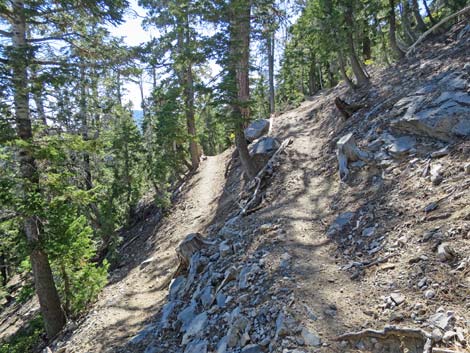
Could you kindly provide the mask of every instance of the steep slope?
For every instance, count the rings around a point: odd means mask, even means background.
[[[291,138],[293,142],[273,166],[273,174],[262,191],[263,199],[257,210],[244,217],[239,216],[238,197],[243,185],[238,160],[233,160],[227,180],[223,175],[228,154],[207,160],[180,202],[155,235],[134,249],[146,249],[147,257],[158,253],[158,259],[132,269],[124,280],[110,285],[102,296],[108,300],[121,289],[128,295],[118,297],[118,305],[101,301],[68,342],[68,352],[182,352],[186,353],[263,352],[424,352],[427,339],[435,348],[440,346],[460,352],[468,350],[470,306],[470,239],[469,142],[460,137],[470,119],[470,69],[466,58],[470,50],[470,37],[458,25],[453,32],[425,45],[415,56],[392,67],[371,69],[371,86],[361,92],[350,92],[343,84],[319,94],[294,109],[273,119],[271,134],[281,140]],[[155,291],[174,267],[173,250],[185,234],[201,230],[214,244],[195,254],[191,270],[175,279],[169,290]],[[353,133],[360,148],[373,155],[373,162],[353,164],[347,182],[339,182],[336,152],[336,141],[348,133]],[[363,107],[346,121],[333,105],[336,96]],[[364,329],[382,330],[391,324],[407,330],[388,329],[387,334],[366,331],[336,340],[339,335]],[[434,139],[437,129],[440,137],[445,130],[447,141]],[[448,119],[445,125],[433,123],[440,118]],[[423,117],[430,117],[423,122],[409,122]],[[403,126],[397,123],[403,118],[409,119]],[[192,207],[207,207],[202,212]]]
[[[77,327],[69,327],[72,331],[66,339],[69,352],[113,352],[130,338],[149,320],[154,316],[164,301],[167,292],[157,290],[175,268],[176,258],[174,247],[190,232],[203,231],[212,218],[223,190],[225,165],[230,155],[230,150],[218,156],[210,157],[203,161],[199,170],[184,186],[180,197],[167,216],[159,223],[155,224],[151,220],[130,231],[131,238],[137,233],[141,235],[121,252],[121,256],[127,259],[121,267],[112,273],[109,284],[105,289],[91,311]]]

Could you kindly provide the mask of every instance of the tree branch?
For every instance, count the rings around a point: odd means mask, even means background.
[[[0,31],[0,36],[6,37],[10,37],[9,38],[13,37],[13,33],[1,30]]]

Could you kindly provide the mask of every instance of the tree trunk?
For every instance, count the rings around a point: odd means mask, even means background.
[[[394,0],[389,0],[390,9],[389,14],[389,38],[390,46],[393,51],[398,59],[402,59],[404,57],[404,53],[399,47],[397,43],[396,36],[396,21],[395,8],[395,4]]]
[[[250,29],[251,4],[250,0],[232,0],[230,8],[231,17],[230,46],[230,57],[231,66],[230,71],[235,74],[236,94],[236,98],[232,105],[235,123],[235,141],[245,175],[251,180],[256,174],[256,167],[249,153],[247,142],[244,135],[244,129],[249,117],[249,100],[250,96],[249,87],[249,61],[250,39]]]
[[[311,56],[309,68],[309,76],[308,74],[309,82],[309,95],[312,96],[318,91],[317,81],[316,72],[316,59],[314,54],[311,55]]]
[[[82,137],[85,142],[89,139],[88,128],[87,110],[86,87],[85,67],[82,65],[80,68],[80,89],[79,112],[80,118],[82,126]],[[92,176],[90,164],[90,157],[88,152],[83,152],[83,160],[85,179],[85,190],[92,190],[93,186]]]
[[[429,19],[433,26],[434,25],[437,23],[433,17],[429,7],[426,0],[423,0],[423,4],[425,8],[427,15]]]
[[[194,98],[194,89],[192,65],[192,59],[187,54],[185,49],[190,47],[191,42],[189,22],[189,16],[187,12],[185,16],[184,30],[182,27],[178,34],[178,38],[179,54],[182,56],[185,63],[182,74],[182,81],[185,104],[185,112],[187,128],[187,131],[189,135],[189,149],[191,160],[192,170],[196,170],[198,168],[200,161],[200,150],[197,141],[197,137],[195,121]]]
[[[348,8],[345,14],[345,21],[348,28],[346,29],[347,33],[347,45],[349,57],[351,62],[351,66],[355,77],[356,77],[357,85],[358,87],[362,87],[368,84],[369,80],[366,74],[362,68],[360,63],[357,57],[356,52],[354,45],[353,33],[354,23],[353,11],[352,6],[348,6]]]
[[[344,57],[342,52],[339,52],[338,54],[338,58],[340,69],[341,74],[346,83],[349,87],[350,88],[354,90],[356,88],[354,84],[348,76],[346,72],[345,65]]]
[[[328,62],[327,64],[327,68],[328,76],[329,86],[332,87],[336,86],[337,82],[334,75],[334,71],[337,71],[332,68],[333,64],[332,62]]]
[[[413,14],[417,24],[417,29],[421,32],[425,32],[426,30],[426,25],[423,20],[419,11],[419,5],[417,0],[411,0],[411,6]]]
[[[269,111],[272,115],[275,111],[275,98],[274,75],[274,63],[275,41],[275,31],[269,31],[267,37],[268,64],[268,70],[269,92]]]
[[[47,335],[52,338],[60,331],[65,324],[66,320],[60,304],[59,296],[54,283],[52,272],[47,255],[42,247],[39,221],[31,209],[31,214],[24,215],[24,229],[30,249],[30,257],[36,292],[37,293]],[[18,137],[25,142],[32,142],[32,130],[29,106],[27,66],[28,64],[26,36],[26,20],[24,3],[20,0],[12,0],[13,12],[12,29],[13,35],[12,42],[13,46],[12,57],[14,107]],[[28,148],[19,148],[18,153],[23,192],[26,198],[32,194],[40,193],[39,182],[39,177],[36,162]]]
[[[8,280],[8,276],[7,265],[4,254],[3,252],[0,252],[0,273],[2,277],[2,279],[1,283],[4,288],[7,286]]]
[[[416,36],[411,27],[410,16],[410,9],[408,0],[402,0],[402,9],[401,14],[404,31],[406,35],[413,44],[416,40]]]
[[[362,35],[362,56],[364,60],[370,60],[372,57],[371,40],[367,29],[364,29]],[[368,25],[367,21],[364,25],[364,26],[368,26]]]

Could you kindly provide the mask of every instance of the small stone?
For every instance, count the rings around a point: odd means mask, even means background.
[[[454,331],[446,331],[443,336],[442,339],[443,342],[447,343],[451,341],[452,339],[453,338],[457,336],[457,333]]]
[[[192,341],[189,343],[184,351],[184,353],[207,353],[208,342],[205,340],[195,340],[197,341]]]
[[[437,209],[438,208],[438,204],[436,202],[432,202],[430,203],[424,208],[424,212],[427,213],[431,212]]]
[[[442,330],[446,330],[450,327],[453,320],[454,320],[454,316],[452,315],[448,315],[447,313],[439,312],[429,317],[431,318],[429,318],[428,322],[433,326],[438,328]]]
[[[207,325],[208,321],[208,316],[206,312],[202,312],[202,313],[196,316],[191,322],[184,335],[182,340],[182,344],[187,344],[189,341],[191,337],[200,337],[205,329]]]
[[[434,290],[432,289],[430,289],[425,291],[424,295],[426,299],[430,299],[434,298],[436,294]]]
[[[266,224],[262,224],[259,228],[259,231],[261,234],[265,234],[273,230],[274,230],[275,226],[271,223],[264,223]]]
[[[186,280],[187,279],[183,276],[179,276],[177,277],[171,281],[169,288],[169,296],[170,300],[178,299],[180,291],[184,287]]]
[[[447,261],[452,260],[455,256],[455,252],[448,243],[441,243],[438,247],[438,256],[441,261]]]
[[[435,342],[440,342],[442,339],[443,335],[440,329],[434,328],[431,334],[432,338]]]
[[[466,163],[464,167],[464,170],[467,175],[469,175],[470,173],[470,162],[468,163]]]
[[[225,241],[219,244],[219,250],[220,256],[225,257],[231,254],[232,252],[232,248],[229,244],[228,241]]]
[[[396,293],[392,293],[391,292],[390,297],[396,305],[399,305],[405,301],[405,296],[398,292]]]
[[[227,298],[222,292],[219,292],[217,295],[216,300],[218,307],[223,308],[224,308],[226,304]]]
[[[316,335],[312,333],[306,328],[304,327],[301,332],[301,335],[304,341],[304,344],[308,346],[312,346],[317,347],[321,346],[321,338]]]
[[[440,164],[435,164],[433,165],[432,165],[430,170],[431,180],[434,186],[435,185],[436,186],[440,184],[442,181],[443,180],[442,173],[443,166]]]
[[[375,233],[376,228],[374,227],[367,227],[369,228],[365,228],[362,232],[362,236],[365,237],[370,237],[374,235]]]
[[[207,309],[211,304],[212,303],[214,298],[212,293],[213,289],[213,287],[212,286],[208,286],[206,287],[205,287],[200,297],[201,303],[203,307]]]
[[[186,307],[178,314],[177,318],[181,323],[182,324],[181,328],[181,332],[185,332],[191,323],[196,314],[196,303],[194,300],[190,302],[192,303]]]
[[[245,346],[241,351],[241,353],[262,353],[263,351],[260,345],[256,344],[252,344]]]

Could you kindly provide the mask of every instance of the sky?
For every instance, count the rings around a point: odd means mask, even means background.
[[[108,28],[113,36],[118,37],[122,37],[127,45],[131,46],[135,46],[148,41],[152,36],[155,37],[158,33],[155,31],[145,31],[142,27],[142,21],[146,11],[138,5],[137,0],[130,0],[130,9],[124,18],[125,20],[122,24],[116,27],[112,25]],[[126,99],[131,101],[135,110],[141,110],[141,99],[139,87],[136,83],[126,82],[124,85]],[[151,85],[149,81],[144,84],[144,93],[149,92]]]

